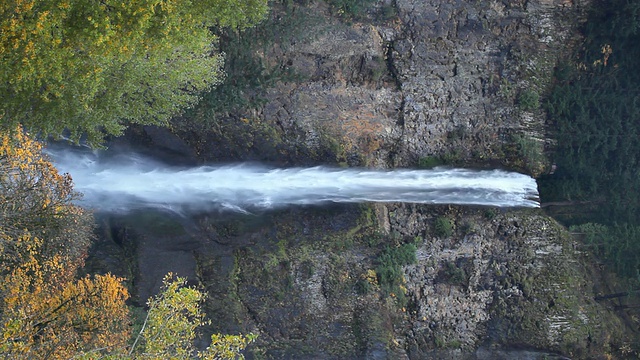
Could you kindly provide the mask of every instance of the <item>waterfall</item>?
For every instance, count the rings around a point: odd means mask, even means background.
[[[536,181],[527,175],[499,170],[478,170],[447,168],[442,167],[428,170],[398,169],[388,171],[350,168],[344,169],[320,166],[307,168],[275,168],[253,164],[212,165],[188,168],[170,166],[135,153],[107,158],[67,149],[49,149],[47,152],[60,172],[72,175],[76,190],[84,194],[79,204],[100,211],[123,212],[138,208],[163,208],[178,211],[191,211],[230,210],[242,212],[278,208],[291,205],[309,205],[336,202],[397,202],[431,204],[481,205],[503,207],[539,207]]]

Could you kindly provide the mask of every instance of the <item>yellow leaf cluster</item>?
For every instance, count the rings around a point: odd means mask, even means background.
[[[80,351],[96,348],[123,347],[129,337],[129,329],[127,325],[128,313],[125,303],[128,293],[121,283],[122,279],[110,275],[90,277],[74,280],[74,273],[68,271],[68,263],[59,255],[43,260],[38,260],[43,241],[24,234],[20,242],[29,246],[28,255],[23,262],[0,277],[0,354],[4,358],[70,358]]]
[[[30,137],[19,127],[12,132],[0,134],[0,358],[23,359],[68,358],[86,349],[124,346],[129,337],[128,312],[125,303],[128,295],[119,278],[109,275],[75,279],[76,270],[83,263],[89,229],[83,225],[83,212],[72,204],[71,177],[60,175],[42,152],[42,145]],[[64,236],[82,228],[77,237]]]
[[[129,354],[133,359],[184,359],[191,358],[195,351],[193,347],[193,340],[196,336],[195,331],[198,327],[211,323],[205,319],[200,306],[205,297],[204,293],[195,288],[186,286],[186,279],[168,274],[163,281],[163,287],[160,293],[148,301],[149,312],[143,326],[131,348]],[[240,359],[244,358],[241,353],[257,336],[253,334],[243,335],[231,335],[213,334],[211,338],[211,344],[205,351],[197,352],[197,358],[202,359],[212,360],[227,359]]]

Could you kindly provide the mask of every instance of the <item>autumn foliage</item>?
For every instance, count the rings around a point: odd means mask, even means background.
[[[129,296],[122,279],[108,274],[78,277],[78,270],[82,267],[92,235],[92,217],[82,209],[74,205],[73,201],[78,195],[73,190],[70,175],[60,175],[43,153],[41,144],[31,138],[19,127],[12,132],[0,135],[0,359],[65,359],[76,358],[89,359],[100,358],[123,359],[186,359],[196,355],[205,359],[234,359],[254,337],[214,335],[211,348],[197,354],[192,344],[197,327],[207,323],[199,306],[205,294],[196,289],[185,286],[186,279],[166,277],[162,293],[149,301],[148,315],[142,330],[132,339],[131,335],[132,324],[125,302]]]
[[[81,265],[77,260],[83,258],[92,236],[92,217],[79,207],[72,205],[72,201],[80,195],[73,191],[70,175],[61,175],[42,153],[42,145],[29,136],[18,126],[15,130],[0,137],[0,236],[2,246],[1,260],[5,266],[24,261],[24,252],[26,248],[17,240],[25,236],[31,239],[46,239],[38,248],[38,261],[44,261],[56,255],[73,264],[71,272]]]
[[[204,299],[205,295],[195,288],[186,286],[186,279],[167,274],[163,282],[163,287],[158,295],[148,301],[149,311],[146,319],[129,352],[135,359],[182,359],[193,358],[193,354],[200,359],[210,360],[243,358],[240,353],[247,345],[255,340],[256,336],[252,334],[246,336],[240,335],[228,335],[214,334],[211,338],[211,345],[203,351],[196,351],[193,346],[193,341],[196,336],[196,328],[209,323],[200,308],[200,304]]]
[[[60,174],[41,152],[41,145],[18,128],[13,133],[2,135],[0,147],[0,280],[0,353],[6,358],[69,358],[80,351],[124,345],[129,338],[128,313],[124,302],[128,295],[119,278],[109,275],[76,279],[77,269],[82,266],[92,232],[91,217],[71,202],[77,196],[73,191],[70,176]]]

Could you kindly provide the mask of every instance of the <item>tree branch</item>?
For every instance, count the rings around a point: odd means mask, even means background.
[[[146,327],[149,317],[151,311],[151,307],[147,312],[147,314],[142,327],[134,342],[131,347],[130,352],[129,350],[129,355],[132,355],[133,351],[134,351],[136,346]]]

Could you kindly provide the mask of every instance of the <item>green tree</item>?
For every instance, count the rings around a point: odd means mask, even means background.
[[[203,351],[197,353],[193,347],[197,327],[210,323],[205,319],[200,307],[205,295],[200,291],[192,287],[187,287],[185,278],[174,278],[172,274],[168,274],[163,281],[163,287],[160,293],[148,301],[149,310],[143,325],[129,352],[130,359],[189,359],[196,352],[199,359],[229,359],[244,358],[240,353],[247,345],[255,340],[256,336],[252,334],[246,336],[240,335],[228,335],[214,334],[211,338],[211,345]]]
[[[624,0],[604,0],[595,3],[591,15],[584,28],[585,41],[580,50],[579,63],[560,67],[556,74],[556,85],[545,104],[550,118],[555,124],[557,139],[556,157],[557,171],[551,176],[543,177],[540,182],[541,192],[544,201],[566,200],[588,202],[593,205],[576,207],[575,212],[581,212],[580,218],[585,218],[590,211],[590,221],[607,223],[640,223],[640,179],[638,169],[640,165],[640,147],[637,140],[640,135],[640,74],[637,70],[640,65],[640,49],[637,45],[640,41],[640,2]]]
[[[209,29],[215,26],[243,27],[256,23],[266,12],[267,0],[231,1],[213,0],[198,1],[180,0],[138,0],[128,1],[104,0],[97,2],[90,0],[10,0],[0,3],[0,53],[2,60],[0,71],[0,120],[5,129],[12,129],[20,122],[29,131],[43,135],[58,135],[68,129],[75,141],[85,132],[90,142],[95,144],[102,139],[103,133],[119,135],[128,123],[161,124],[198,100],[198,94],[220,82],[222,56],[214,51],[215,37]]]
[[[560,66],[556,73],[556,83],[545,104],[550,118],[556,125],[557,142],[555,158],[557,171],[538,180],[543,201],[567,206],[550,208],[551,213],[565,221],[586,245],[613,270],[627,279],[640,280],[640,146],[638,139],[640,132],[640,74],[637,70],[640,64],[640,2],[624,0],[603,0],[594,2],[589,18],[583,29],[585,41],[580,47],[577,63]]]
[[[581,236],[585,244],[592,247],[595,254],[601,258],[606,263],[616,272],[624,277],[633,279],[640,280],[640,226],[634,225],[616,223],[610,226],[594,223],[584,223],[570,228],[573,233]]]

